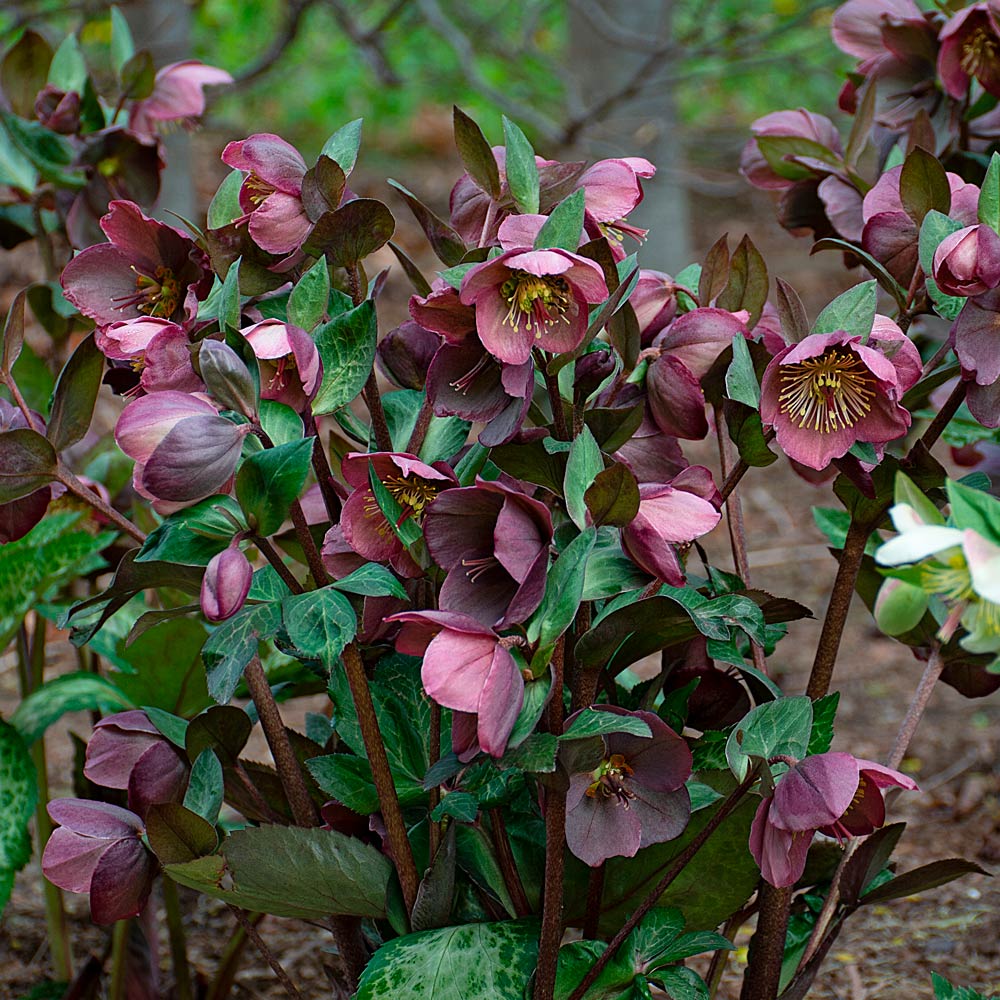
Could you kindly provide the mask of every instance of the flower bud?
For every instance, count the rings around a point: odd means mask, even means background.
[[[936,249],[933,259],[933,276],[940,289],[948,295],[970,297],[975,297],[1000,286],[1000,236],[989,225],[973,225],[959,230],[946,237]]]
[[[677,309],[676,285],[670,276],[661,272],[643,269],[640,272],[638,281],[629,301],[635,313],[640,328],[642,346],[648,346],[657,333],[661,332],[675,317]]]
[[[394,384],[402,388],[420,390],[424,388],[430,363],[442,342],[440,335],[429,330],[412,321],[407,321],[388,333],[378,345],[376,358],[380,370]]]
[[[879,591],[873,611],[877,626],[885,635],[898,636],[916,627],[924,616],[928,605],[928,596],[922,589],[895,578],[888,578]]]
[[[236,352],[225,343],[208,339],[201,342],[198,358],[201,377],[213,397],[226,409],[232,410],[250,419],[257,413],[257,394],[249,369]]]
[[[210,622],[220,622],[231,617],[243,606],[252,583],[253,571],[249,561],[235,543],[212,558],[208,564],[202,583],[200,601],[203,614]]]
[[[76,91],[63,91],[47,83],[38,93],[35,103],[35,114],[42,125],[54,132],[65,135],[75,134],[79,130],[81,99]]]
[[[613,355],[608,350],[598,350],[586,354],[576,361],[575,369],[574,392],[579,398],[588,399],[615,370],[615,363]]]

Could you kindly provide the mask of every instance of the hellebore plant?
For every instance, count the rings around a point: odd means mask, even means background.
[[[72,707],[101,713],[86,744],[80,798],[40,801],[37,816],[48,886],[50,936],[73,981],[57,889],[88,893],[95,922],[139,919],[114,931],[114,969],[124,969],[129,935],[153,935],[163,898],[178,997],[194,996],[179,886],[224,901],[292,997],[298,988],[248,911],[304,921],[341,997],[418,999],[441,987],[473,1000],[647,996],[651,969],[674,996],[711,997],[733,935],[756,913],[742,1000],[805,996],[845,919],[859,907],[983,869],[957,858],[896,874],[889,855],[900,833],[885,788],[916,789],[901,763],[938,678],[974,698],[1000,688],[1000,511],[980,468],[962,483],[946,479],[942,446],[986,455],[1000,419],[1000,157],[992,112],[995,3],[922,12],[906,0],[851,0],[833,16],[834,41],[860,62],[840,97],[853,130],[802,108],[757,120],[740,166],[749,182],[776,195],[782,225],[844,255],[853,284],[811,314],[792,285],[773,276],[751,239],[717,241],[703,261],[670,275],[639,264],[645,232],[631,217],[656,169],[638,155],[585,163],[543,159],[511,120],[498,148],[457,108],[454,134],[465,171],[434,210],[397,185],[441,263],[432,276],[410,259],[388,206],[346,188],[360,150],[360,120],[338,129],[315,160],[270,132],[232,138],[221,155],[231,172],[194,236],[147,216],[148,198],[106,200],[90,157],[117,148],[157,159],[159,125],[202,114],[205,88],[228,75],[191,62],[146,72],[143,95],[118,97],[122,124],[82,137],[91,95],[33,81],[11,113],[81,152],[66,161],[77,221],[102,218],[91,247],[42,241],[53,272],[10,306],[0,360],[0,567],[39,610],[13,625],[24,703],[0,729],[0,766],[11,779],[10,841],[0,838],[0,889],[30,855],[26,831],[46,726]],[[839,562],[804,695],[768,663],[808,607],[754,586],[740,491],[780,454],[845,508],[818,515]],[[861,760],[833,729],[835,665],[855,589],[901,654],[893,669],[923,664],[897,738]],[[27,306],[55,330],[65,363],[49,403],[17,378]],[[87,671],[45,679],[49,609],[86,654]],[[4,87],[44,44],[39,35],[3,64]],[[812,935],[801,957],[785,950],[789,914]],[[686,959],[712,949],[710,986]],[[46,308],[60,277],[69,312]],[[99,440],[106,413],[118,448]],[[250,738],[259,722],[271,759]],[[231,967],[207,991],[222,995]]]

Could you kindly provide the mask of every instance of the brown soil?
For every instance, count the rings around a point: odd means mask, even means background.
[[[977,875],[885,907],[873,907],[858,914],[837,943],[810,996],[843,1000],[904,1000],[931,996],[930,971],[986,993],[1000,990],[1000,887]],[[898,798],[892,816],[909,824],[898,853],[900,871],[943,857],[964,856],[992,869],[1000,860],[1000,774],[996,765],[1000,728],[1000,705],[996,698],[968,702],[948,687],[938,687],[904,764],[924,790]],[[809,514],[811,504],[830,504],[827,494],[804,483],[781,461],[766,470],[752,470],[741,487],[754,585],[803,602],[815,611],[816,620],[794,623],[772,660],[787,692],[803,691],[836,565]],[[922,668],[906,649],[877,634],[865,609],[856,601],[842,645],[834,687],[842,692],[835,747],[874,759],[885,758]],[[695,200],[696,249],[703,253],[719,233],[749,231],[766,256],[772,274],[786,278],[799,290],[812,314],[841,289],[860,279],[844,272],[834,254],[808,260],[808,242],[791,238],[774,224],[767,198],[743,190],[729,199]],[[0,998],[17,998],[52,975],[37,864],[20,874],[0,930]],[[265,936],[306,998],[329,997],[323,935],[292,921],[266,917]],[[232,920],[220,904],[185,892],[192,962],[200,975],[210,977],[232,931]],[[86,716],[70,717],[49,739],[53,795],[68,794],[69,729],[87,734]],[[67,896],[77,960],[106,950],[107,934],[90,926],[84,897]],[[285,995],[256,954],[248,950],[233,995],[241,998],[279,997]],[[11,654],[0,660],[0,712],[7,716],[16,699],[16,677]],[[736,998],[746,954],[746,930],[726,972],[720,997]],[[408,290],[394,267],[382,326],[401,314]],[[8,289],[31,275],[29,255],[9,255],[1,264]],[[52,642],[52,673],[75,668],[74,656],[66,643]],[[721,567],[731,565],[725,532],[715,533],[711,554]],[[717,467],[715,451],[707,442],[689,449],[691,460]],[[171,981],[165,937],[159,943],[165,985]],[[404,230],[402,240],[416,251],[421,237]],[[209,147],[202,177],[213,177]]]

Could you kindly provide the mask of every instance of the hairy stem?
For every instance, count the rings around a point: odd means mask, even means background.
[[[242,928],[249,939],[257,949],[260,955],[272,970],[279,981],[292,1000],[306,1000],[294,984],[278,960],[271,951],[244,910],[227,903],[228,908]]]
[[[279,710],[263,669],[259,656],[254,655],[244,671],[244,675],[259,716],[264,734],[273,758],[294,818],[297,825],[305,827],[317,826],[318,814],[310,796],[299,762],[295,756]]]
[[[141,545],[146,540],[146,534],[128,520],[115,509],[104,502],[102,498],[95,492],[86,487],[60,460],[57,471],[57,478],[70,492],[102,514]]]
[[[602,862],[598,867],[591,869],[589,874],[585,918],[582,930],[583,939],[591,940],[596,939],[598,935],[602,900],[604,890],[606,871],[606,864]]]
[[[509,894],[514,905],[516,917],[530,916],[531,909],[518,871],[501,809],[492,808],[489,813],[497,859]]]
[[[303,549],[313,579],[317,587],[323,587],[330,583],[330,578],[322,561],[321,555],[313,538],[299,500],[295,499],[291,504],[290,511],[297,538]]]
[[[252,540],[254,544],[294,595],[304,593],[304,589],[276,550],[264,536],[253,535]]]
[[[775,1000],[778,991],[790,906],[793,893],[793,888],[776,888],[763,881],[759,890],[760,910],[757,927],[751,942],[749,961],[744,977],[740,1000]]]
[[[428,395],[425,395],[418,412],[415,424],[406,448],[408,453],[418,455],[427,434],[433,414],[433,405]]]
[[[536,363],[543,376],[553,415],[553,427],[557,438],[561,440],[570,440],[571,438],[566,420],[563,404],[558,382],[558,376],[549,373],[547,366],[547,361],[543,353],[539,351],[536,354]]]
[[[377,450],[381,452],[391,452],[393,448],[392,441],[385,415],[375,373],[373,369],[368,378],[363,391],[364,399],[369,411]]]
[[[322,443],[316,421],[308,405],[302,413],[306,435],[315,437],[312,453],[312,464],[328,516],[332,524],[338,523],[342,505],[339,497],[333,485],[333,477],[326,450]]]
[[[960,381],[923,434],[920,440],[926,448],[930,449],[941,435],[965,399],[968,385],[965,381]]]
[[[407,911],[412,911],[420,881],[392,776],[359,649],[355,642],[345,646],[342,657],[374,781],[386,830],[388,845],[398,873]]]
[[[191,974],[187,957],[186,936],[183,924],[183,916],[176,882],[165,876],[162,880],[162,888],[175,984],[175,993],[177,1000],[193,1000]]]
[[[580,1000],[612,959],[622,944],[644,917],[655,905],[664,892],[704,845],[715,831],[734,811],[757,778],[757,771],[755,767],[721,804],[717,810],[702,829],[675,859],[667,871],[630,916],[586,975],[571,993],[568,1000]]]
[[[934,647],[900,727],[891,752],[886,763],[889,768],[898,769],[910,744],[929,701],[933,690],[943,670],[945,664],[938,648]]]

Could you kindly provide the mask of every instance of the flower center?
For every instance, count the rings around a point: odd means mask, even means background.
[[[289,354],[275,360],[273,373],[270,378],[268,384],[269,391],[276,392],[280,392],[285,388],[288,383],[287,374],[296,371],[296,363],[293,355]]]
[[[168,319],[172,316],[180,304],[182,293],[182,285],[171,269],[161,265],[156,268],[155,275],[151,276],[139,272],[133,264],[130,269],[136,274],[136,293],[112,299],[117,303],[120,310],[135,308],[138,312],[154,317]]]
[[[386,488],[403,510],[403,521],[407,516],[421,517],[425,508],[437,495],[437,488],[419,477],[414,475],[403,477],[389,477],[383,481]]]
[[[266,182],[255,173],[251,172],[244,182],[244,188],[247,194],[249,201],[256,207],[260,205],[265,199],[275,192],[276,188]]]
[[[869,413],[875,394],[875,377],[855,353],[834,348],[818,357],[781,367],[779,401],[780,409],[801,429],[808,428],[821,433],[829,433],[852,426]]]
[[[946,600],[955,602],[967,600],[974,595],[970,573],[964,559],[958,552],[946,560],[948,564],[928,563],[921,567],[921,586],[925,591],[937,594]]]
[[[630,790],[625,783],[626,779],[634,773],[621,754],[613,754],[610,758],[605,760],[593,774],[595,781],[586,789],[586,795],[591,798],[615,799],[628,809],[630,800],[635,799],[635,793]]]
[[[510,307],[503,323],[517,329],[523,320],[525,328],[530,332],[534,331],[536,338],[541,338],[544,329],[560,321],[570,323],[566,313],[572,300],[569,282],[557,275],[536,276],[521,270],[513,270],[510,277],[501,285],[500,294]]]
[[[998,55],[996,38],[981,27],[977,27],[965,41],[962,47],[962,56],[959,64],[964,72],[972,76],[978,76],[982,69],[995,61]]]

